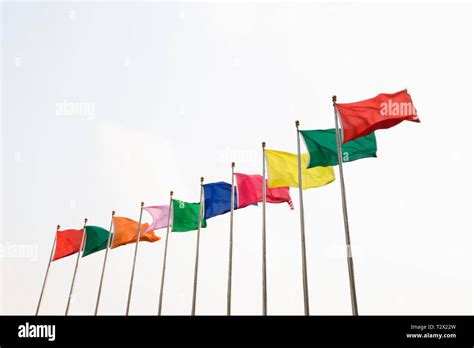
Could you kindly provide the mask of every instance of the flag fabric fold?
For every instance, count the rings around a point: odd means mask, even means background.
[[[152,217],[153,221],[151,225],[147,230],[146,232],[154,231],[155,230],[168,227],[169,217],[169,210],[170,206],[168,205],[161,205],[159,206],[152,206],[144,207],[144,210],[148,212]],[[170,220],[170,226],[172,222]]]
[[[298,174],[298,156],[291,153],[273,150],[265,150],[268,172],[268,188],[283,187],[299,187]],[[302,188],[305,189],[320,187],[328,184],[334,181],[335,179],[333,167],[317,167],[309,169],[305,168],[305,165],[308,161],[309,155],[306,153],[301,155],[302,171]]]
[[[405,90],[390,94],[380,94],[373,98],[353,103],[335,103],[341,120],[343,132],[343,143],[368,135],[379,129],[385,129],[390,128],[404,121],[420,122],[415,108],[410,95],[405,88]]]
[[[83,235],[83,229],[75,230],[77,229],[67,229],[69,230],[57,231],[56,235],[55,250],[52,261],[56,261],[57,260],[71,255],[79,252]]]
[[[336,133],[335,129],[328,129],[324,130],[302,130],[300,132],[305,142],[309,155],[309,160],[307,164],[307,168],[334,166],[339,164],[338,153],[337,148]],[[349,162],[364,158],[372,157],[376,157],[377,147],[375,135],[376,134],[372,133],[368,135],[356,139],[341,145],[342,151],[342,162]]]
[[[250,175],[239,173],[235,173],[237,185],[238,208],[242,208],[250,205],[254,205],[262,201],[263,195],[263,189],[262,185],[263,175]],[[289,204],[290,208],[294,209],[292,200],[290,196],[289,187],[283,187],[269,188],[267,180],[266,198],[266,202],[271,203],[281,203],[285,202]]]
[[[124,217],[113,217],[114,231],[114,236],[112,246],[114,248],[124,245],[136,242],[138,234],[138,222],[134,220]],[[149,226],[148,222],[140,225],[140,241],[155,242],[161,239],[161,238],[155,235],[153,231],[147,232]]]
[[[109,239],[109,231],[101,227],[97,226],[86,226],[86,239],[82,256],[83,257],[107,248],[107,243]]]
[[[207,219],[220,215],[227,213],[231,210],[231,197],[232,185],[228,183],[224,182],[217,182],[203,185],[204,193],[204,218]],[[237,208],[237,193],[234,187],[234,208]]]
[[[172,202],[173,219],[172,232],[185,232],[199,229],[198,228],[198,220],[200,205],[200,203],[191,203],[173,199]],[[206,220],[202,216],[201,227],[204,228],[207,226]]]

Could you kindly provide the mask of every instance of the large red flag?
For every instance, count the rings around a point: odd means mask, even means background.
[[[368,135],[379,129],[384,129],[392,127],[405,120],[415,122],[420,122],[418,117],[410,95],[406,89],[392,94],[380,94],[373,98],[353,103],[335,103],[341,119],[343,131],[343,143]]]
[[[70,230],[57,231],[56,236],[56,241],[55,252],[52,261],[54,261],[79,252],[82,238],[83,234],[83,229],[78,230],[72,229],[68,229]],[[85,239],[84,244],[85,246]]]
[[[260,175],[249,175],[238,173],[235,174],[237,181],[238,208],[242,208],[262,201],[263,194],[262,193],[262,183],[263,177]],[[280,203],[287,202],[290,206],[293,210],[293,203],[290,196],[288,187],[268,188],[268,184],[267,182],[266,195],[266,201],[269,203]]]

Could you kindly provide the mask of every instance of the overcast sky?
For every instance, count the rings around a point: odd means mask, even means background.
[[[31,314],[35,311],[57,224],[65,228],[80,228],[86,216],[90,224],[109,228],[111,210],[138,221],[140,200],[148,205],[167,204],[172,189],[177,199],[196,202],[199,198],[199,177],[204,176],[205,182],[230,181],[230,163],[235,160],[238,173],[261,174],[261,141],[271,149],[296,152],[295,120],[300,119],[302,129],[326,129],[334,126],[331,96],[336,93],[340,102],[352,102],[408,88],[422,123],[405,122],[389,130],[377,131],[378,158],[349,163],[344,166],[358,300],[360,314],[472,314],[472,181],[472,9],[470,4],[285,3],[101,3],[22,3],[2,3],[1,216],[1,314]],[[333,184],[304,192],[311,314],[351,314],[339,186],[338,178]],[[268,314],[303,314],[298,191],[291,189],[295,210],[291,211],[286,204],[267,206]],[[261,206],[235,212],[233,314],[261,314]],[[212,218],[202,232],[197,305],[197,314],[226,314],[226,300],[229,215]],[[189,314],[191,309],[196,232],[171,234],[163,314]],[[164,242],[140,243],[131,313],[156,315],[164,246]],[[130,245],[111,250],[104,284],[101,314],[125,314],[134,246]],[[71,314],[93,314],[103,255],[102,251],[81,260]],[[41,313],[64,314],[75,261],[74,256],[53,262]]]

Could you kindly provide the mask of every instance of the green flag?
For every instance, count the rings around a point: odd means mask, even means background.
[[[325,130],[310,130],[300,131],[306,144],[309,155],[309,159],[307,168],[335,166],[339,164],[335,129],[329,129]],[[375,134],[371,133],[369,135],[352,140],[342,145],[342,158],[343,162],[348,162],[370,157],[377,157],[376,154],[377,148]]]
[[[173,199],[173,217],[172,232],[184,232],[188,231],[197,230],[198,226],[198,220],[200,203],[190,203],[178,200]],[[206,220],[202,217],[201,227],[205,228],[207,225]]]
[[[99,251],[107,248],[107,243],[109,236],[109,231],[101,227],[95,226],[86,226],[86,240],[82,256],[86,256]]]

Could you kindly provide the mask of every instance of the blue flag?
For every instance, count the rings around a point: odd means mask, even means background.
[[[231,210],[231,195],[232,185],[225,182],[217,182],[203,185],[204,191],[204,215],[205,219],[207,219],[220,215],[227,213]],[[234,186],[234,209],[237,209],[237,192]]]

